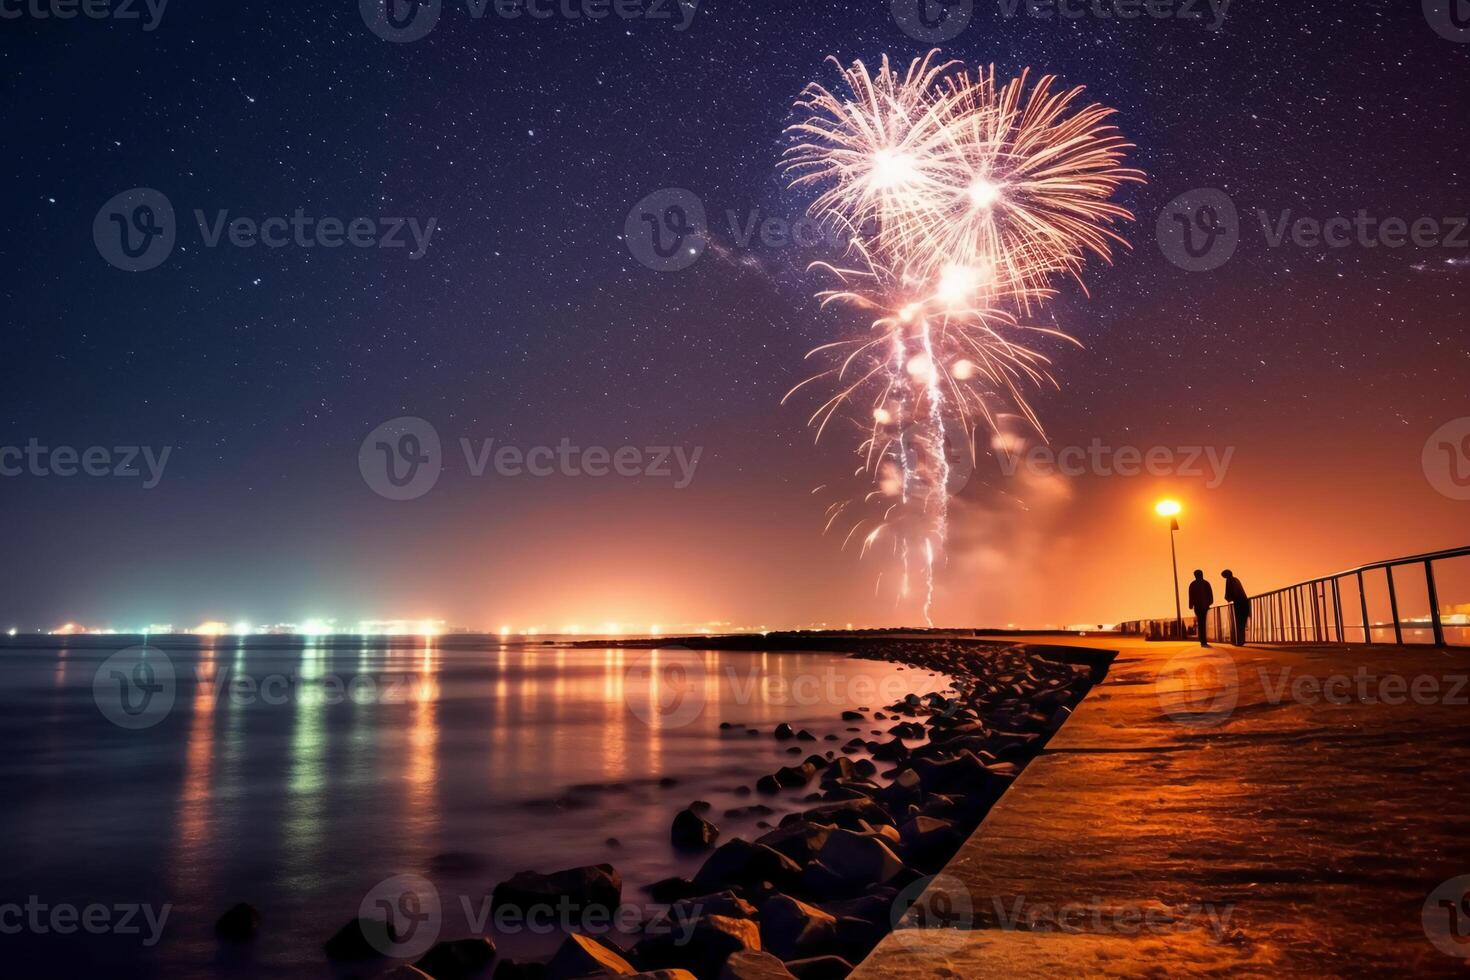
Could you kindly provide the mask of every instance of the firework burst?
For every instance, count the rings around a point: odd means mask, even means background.
[[[1078,281],[1088,256],[1110,262],[1113,246],[1126,244],[1112,226],[1133,216],[1111,200],[1122,183],[1142,181],[1143,175],[1122,165],[1129,146],[1108,122],[1113,110],[1077,102],[1083,89],[1058,90],[1052,75],[1030,84],[1029,71],[1000,86],[993,67],[973,73],[933,52],[901,71],[884,58],[875,74],[861,61],[840,69],[843,83],[836,92],[814,82],[803,91],[783,166],[792,186],[818,192],[809,213],[852,243],[840,261],[817,263],[836,283],[818,297],[872,316],[869,334],[824,345],[808,355],[832,357],[833,365],[795,387],[825,380],[835,390],[810,417],[819,438],[838,413],[861,407],[860,472],[871,484],[861,502],[879,505],[879,513],[852,522],[844,541],[861,540],[863,553],[887,539],[902,562],[898,596],[908,595],[919,577],[929,622],[936,563],[941,560],[947,532],[952,453],[962,450],[973,460],[976,428],[994,429],[1001,406],[1016,410],[1040,433],[1042,429],[1024,394],[1033,384],[1054,384],[1047,358],[1019,342],[1026,336],[1066,334],[1027,322],[1053,296],[1057,277]],[[829,509],[828,529],[850,517],[856,501],[841,500]]]

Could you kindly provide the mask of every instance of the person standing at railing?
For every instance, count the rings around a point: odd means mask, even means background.
[[[1251,616],[1251,606],[1249,597],[1239,578],[1234,576],[1230,569],[1226,569],[1221,573],[1225,580],[1225,600],[1233,606],[1233,643],[1237,645],[1245,645],[1248,623]]]
[[[1214,596],[1212,587],[1200,569],[1195,569],[1194,580],[1189,584],[1188,596],[1190,608],[1196,613],[1199,642],[1202,647],[1208,647],[1206,623],[1209,611],[1214,603]]]

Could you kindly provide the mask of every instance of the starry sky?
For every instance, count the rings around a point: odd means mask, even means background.
[[[0,478],[0,626],[88,625],[425,617],[481,628],[723,623],[745,626],[914,623],[916,610],[874,595],[876,569],[822,534],[823,505],[811,489],[853,469],[850,443],[812,440],[809,400],[780,405],[811,347],[854,331],[841,310],[819,310],[809,265],[823,249],[741,245],[726,215],[799,218],[808,202],[777,171],[792,102],[809,79],[836,80],[824,57],[909,60],[931,47],[901,31],[888,2],[705,0],[684,32],[675,21],[473,18],[461,0],[446,0],[434,31],[408,44],[376,37],[355,3],[172,2],[152,31],[137,21],[21,17],[0,22],[3,385],[0,389],[0,446],[172,447],[162,480],[23,474]],[[1470,213],[1465,108],[1470,99],[1470,48],[1434,31],[1417,2],[1236,2],[1215,31],[1197,19],[1006,18],[986,4],[943,54],[1011,74],[1031,65],[1111,106],[1148,185],[1124,188],[1132,247],[1063,291],[1050,315],[1085,346],[1048,346],[1061,389],[1034,394],[1052,446],[1214,447],[1233,452],[1224,480],[1187,476],[1005,476],[987,453],[957,501],[951,556],[939,577],[934,619],[947,626],[1107,622],[1168,610],[1168,536],[1149,508],[1164,493],[1182,500],[1181,564],[1234,568],[1254,590],[1386,557],[1463,544],[1470,504],[1437,490],[1420,459],[1428,438],[1470,411],[1469,248],[1272,247],[1256,215],[1459,217]],[[473,476],[457,448],[459,438],[503,444],[702,447],[694,479]],[[437,219],[430,247],[416,260],[404,249],[205,246],[192,213],[288,217],[299,207],[312,216]],[[622,236],[633,204],[664,187],[693,191],[710,213],[712,247],[689,270],[659,273],[635,260]],[[447,448],[438,484],[414,501],[385,500],[365,483],[357,453],[369,431],[401,415],[430,420]],[[108,265],[93,239],[94,218],[113,195],[140,186],[162,191],[178,214],[177,246],[159,268],[129,273]],[[1168,202],[1195,188],[1221,188],[1241,210],[1240,247],[1221,269],[1187,273],[1160,251],[1155,223]]]

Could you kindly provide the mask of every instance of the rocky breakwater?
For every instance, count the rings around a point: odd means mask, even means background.
[[[711,851],[692,878],[670,878],[649,887],[655,916],[626,948],[610,940],[607,930],[570,931],[547,963],[499,961],[492,967],[495,980],[566,980],[587,976],[637,976],[667,980],[841,980],[895,925],[1020,773],[1107,669],[1099,664],[1067,661],[1065,653],[953,639],[891,639],[851,640],[844,645],[858,657],[898,662],[951,677],[953,694],[911,694],[878,710],[843,711],[842,720],[881,722],[890,738],[852,739],[837,752],[815,753],[756,781],[761,791],[810,787],[809,808],[785,815],[776,827],[750,841],[737,836],[721,842],[719,827],[700,815],[709,805],[697,803],[673,817],[670,840],[679,848]],[[606,920],[622,900],[622,881],[611,864],[546,873],[522,872],[494,888],[495,906],[562,906]],[[482,957],[471,966],[442,943],[405,976],[487,976],[492,968]],[[783,725],[774,737],[795,740],[799,736]],[[862,750],[873,758],[848,759]]]

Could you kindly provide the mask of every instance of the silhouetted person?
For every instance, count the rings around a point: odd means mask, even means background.
[[[1189,606],[1196,613],[1199,640],[1201,646],[1209,646],[1206,637],[1206,625],[1208,613],[1214,602],[1213,588],[1204,577],[1202,570],[1196,569],[1194,573],[1194,580],[1190,583],[1188,593]]]
[[[1226,581],[1225,590],[1225,600],[1233,605],[1233,621],[1234,630],[1233,641],[1234,645],[1244,645],[1248,623],[1251,616],[1250,599],[1241,581],[1228,569],[1223,571],[1222,575]]]

